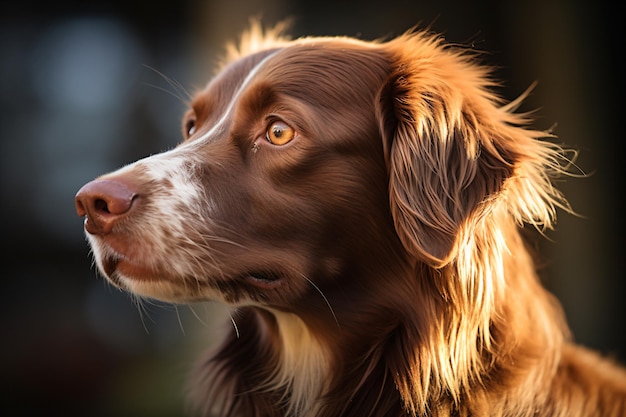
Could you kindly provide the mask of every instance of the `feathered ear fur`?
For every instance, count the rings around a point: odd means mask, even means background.
[[[410,33],[382,45],[391,58],[392,71],[379,96],[377,112],[388,171],[390,207],[397,233],[409,255],[416,259],[416,279],[427,277],[425,285],[437,294],[422,291],[424,305],[435,300],[445,300],[442,306],[423,309],[424,314],[432,314],[419,322],[426,324],[419,334],[405,334],[405,341],[396,346],[421,346],[397,353],[403,360],[390,366],[407,409],[426,414],[429,401],[437,402],[446,397],[458,402],[463,395],[473,397],[472,385],[481,383],[481,374],[486,366],[492,366],[494,335],[499,326],[512,326],[501,321],[505,289],[514,284],[503,273],[513,251],[515,258],[527,256],[515,228],[527,222],[541,229],[553,227],[557,206],[571,211],[562,194],[552,186],[552,179],[566,173],[570,163],[563,148],[539,138],[551,135],[523,127],[529,122],[527,116],[514,112],[525,95],[506,105],[489,89],[493,87],[488,69],[475,63],[475,54],[442,45],[440,40],[423,33]],[[544,318],[555,314],[544,301],[537,301],[530,315],[540,322],[550,322]],[[542,334],[534,333],[531,338],[546,340],[544,346],[561,337],[558,329],[551,329]],[[513,330],[518,341],[529,336],[520,334],[526,326]]]
[[[488,89],[493,86],[486,68],[476,65],[471,54],[443,47],[438,39],[421,33],[405,35],[387,44],[393,57],[394,68],[380,96],[379,115],[389,173],[389,185],[391,209],[397,232],[407,251],[436,268],[441,268],[455,258],[462,243],[478,221],[492,209],[497,196],[506,188],[518,194],[516,200],[509,199],[511,213],[521,222],[525,221],[550,227],[554,214],[554,203],[565,205],[564,200],[552,186],[546,166],[560,174],[563,159],[558,147],[535,139],[546,134],[522,129],[518,126],[527,122],[522,115],[512,113],[518,102],[502,107],[499,99]],[[507,183],[517,176],[515,188]]]

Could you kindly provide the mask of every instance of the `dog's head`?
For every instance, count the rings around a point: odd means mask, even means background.
[[[475,54],[443,45],[439,38],[415,31],[386,42],[366,42],[343,38],[307,38],[293,41],[261,34],[257,26],[244,39],[241,49],[232,48],[222,70],[192,100],[183,121],[183,142],[172,150],[145,158],[90,182],[78,192],[76,200],[99,270],[114,284],[136,294],[174,302],[215,299],[234,306],[260,306],[254,319],[264,321],[263,338],[281,328],[271,344],[283,355],[266,353],[257,358],[247,382],[277,390],[277,401],[290,397],[289,411],[307,409],[325,391],[338,405],[362,390],[360,406],[367,410],[382,401],[391,403],[399,391],[405,410],[426,414],[427,401],[458,400],[479,378],[483,365],[511,367],[503,351],[492,355],[491,344],[504,345],[509,333],[513,350],[529,316],[550,324],[556,313],[544,305],[532,304],[534,273],[516,228],[526,222],[541,228],[551,227],[557,206],[568,205],[551,183],[552,177],[563,172],[564,150],[538,138],[546,134],[525,128],[526,116],[514,113],[518,101],[505,105],[493,92],[489,72],[475,62]],[[501,323],[512,300],[502,301],[506,268],[513,277],[526,276],[529,282],[509,284],[523,292],[533,312],[514,323]],[[249,354],[259,345],[249,331],[248,342],[225,348],[216,371],[226,382],[232,362]],[[559,330],[531,336],[546,341],[535,346],[558,343]],[[225,384],[220,389],[247,392],[258,388]],[[352,374],[330,376],[333,365]]]
[[[443,46],[439,39],[423,33],[410,33],[388,42],[371,43],[342,38],[309,38],[293,41],[270,37],[254,43],[254,29],[249,39],[250,50],[231,54],[230,60],[206,87],[194,96],[183,121],[184,142],[172,150],[136,162],[87,184],[76,196],[77,211],[86,218],[85,225],[99,270],[117,285],[141,295],[172,301],[215,299],[236,305],[250,303],[292,308],[307,294],[335,286],[351,288],[352,280],[367,288],[369,278],[397,268],[414,268],[417,263],[438,270],[458,261],[469,265],[485,248],[477,246],[476,238],[497,215],[550,227],[555,206],[564,202],[551,185],[550,172],[559,172],[559,148],[535,139],[542,134],[519,127],[526,120],[512,112],[514,105],[504,106],[490,90],[489,72],[475,64],[472,54]],[[499,245],[497,235],[485,245]]]

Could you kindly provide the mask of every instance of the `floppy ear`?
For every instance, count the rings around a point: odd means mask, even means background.
[[[491,202],[513,172],[516,156],[504,146],[507,138],[495,137],[503,134],[498,129],[500,111],[485,88],[488,82],[486,72],[458,54],[445,50],[434,40],[411,35],[397,41],[393,69],[385,86],[379,95],[378,115],[389,176],[390,205],[397,233],[408,253],[437,268],[445,266],[455,257],[464,233],[471,233],[473,227],[491,209]]]

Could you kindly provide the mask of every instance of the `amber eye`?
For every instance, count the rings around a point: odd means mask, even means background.
[[[183,129],[183,134],[185,138],[188,138],[192,136],[195,132],[196,128],[195,124],[196,122],[195,118],[189,118],[184,122]]]
[[[266,132],[266,137],[268,141],[275,145],[284,145],[291,141],[295,137],[295,130],[285,123],[281,121],[273,121],[269,126]]]

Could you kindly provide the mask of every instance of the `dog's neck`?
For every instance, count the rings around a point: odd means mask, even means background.
[[[292,311],[263,307],[245,307],[235,317],[242,334],[230,338],[211,362],[218,375],[212,383],[235,400],[234,409],[246,410],[245,404],[270,404],[280,416],[327,416],[327,410],[348,410],[366,413],[374,409],[397,410],[400,416],[404,407],[415,415],[425,414],[436,405],[438,409],[457,410],[461,403],[475,411],[480,409],[478,391],[486,393],[483,385],[492,381],[517,379],[517,385],[530,393],[524,395],[529,404],[540,400],[541,389],[532,385],[546,378],[534,372],[543,369],[551,372],[563,338],[563,329],[549,317],[554,317],[552,300],[540,287],[516,226],[512,222],[510,228],[502,229],[504,246],[480,242],[466,242],[488,258],[479,263],[487,268],[473,271],[472,282],[463,282],[470,274],[461,263],[439,270],[403,265],[392,271],[376,271],[376,276],[359,276],[360,286],[350,286],[350,292],[319,285],[324,297],[307,297],[315,304],[298,303]],[[549,361],[538,367],[536,361]],[[464,309],[452,308],[467,303]],[[359,403],[351,402],[353,398],[359,398]],[[241,362],[251,364],[241,368]]]
[[[398,317],[392,317],[391,310],[374,312],[356,300],[347,310],[336,311],[340,316],[331,325],[325,320],[329,327],[320,327],[320,321],[306,313],[302,316],[292,313],[274,309],[256,309],[262,344],[272,348],[275,362],[266,365],[275,367],[257,388],[258,394],[268,393],[277,394],[285,417],[303,417],[336,416],[338,412],[350,410],[350,415],[364,415],[378,408],[394,410],[400,415],[402,401],[388,372],[385,355],[388,346],[400,341],[392,334],[399,325]],[[359,321],[353,319],[354,314],[372,314],[371,320],[363,322],[363,315]],[[380,315],[389,315],[380,328]],[[359,403],[353,402],[353,398],[360,398]]]

